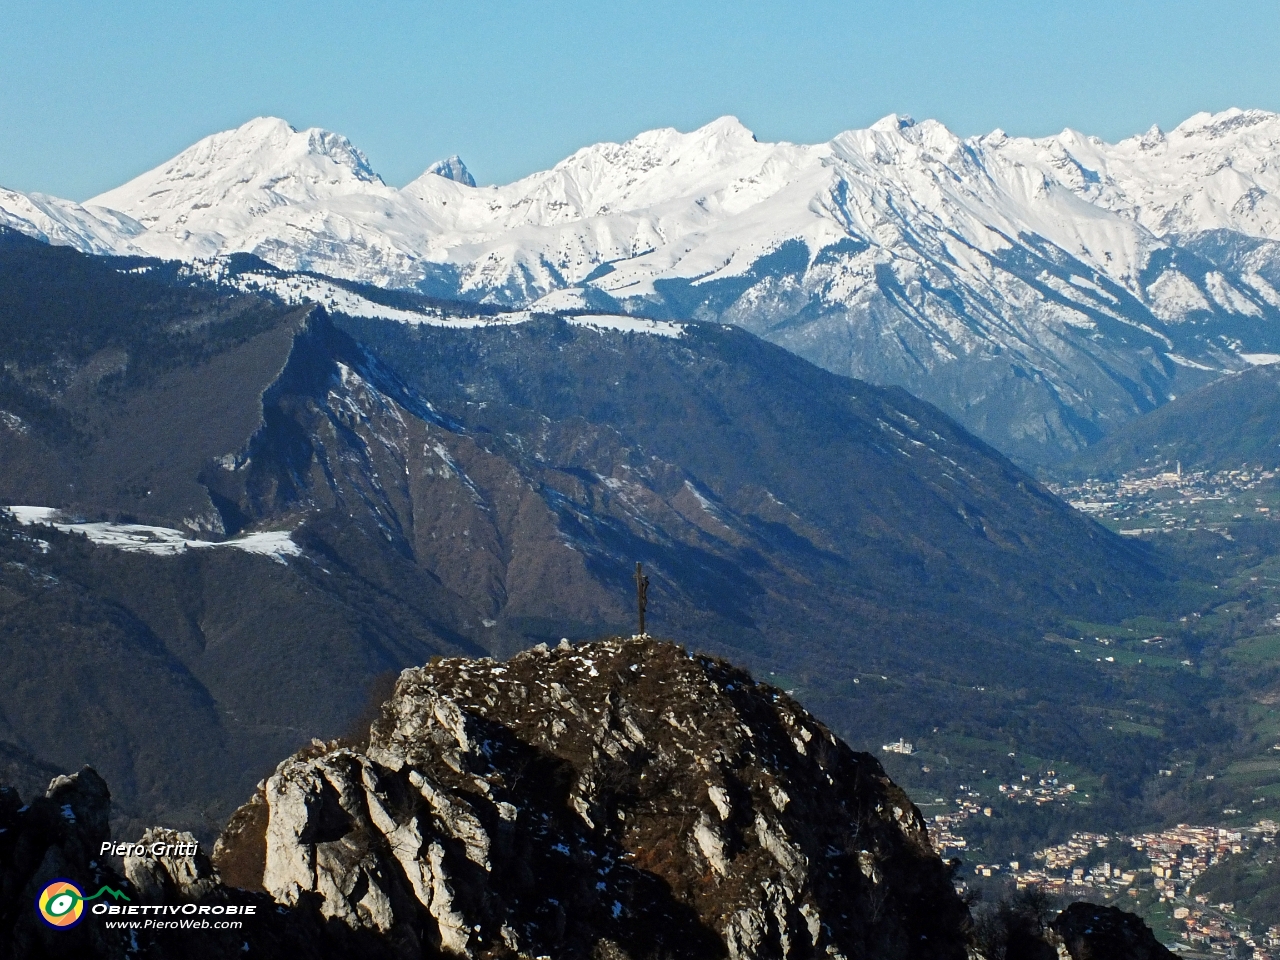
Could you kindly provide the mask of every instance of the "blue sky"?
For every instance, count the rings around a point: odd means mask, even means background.
[[[939,119],[964,136],[1001,127],[1011,134],[1042,135],[1070,126],[1114,141],[1157,123],[1168,129],[1195,112],[1236,106],[1280,109],[1280,0],[995,2],[686,2],[386,2],[102,2],[0,0],[0,186],[84,199],[150,168],[205,135],[265,113],[347,134],[389,183],[403,185],[435,159],[459,152],[480,182],[504,182],[551,165],[579,147],[665,125],[689,130],[723,114],[735,114],[762,139],[818,142],[892,112]]]

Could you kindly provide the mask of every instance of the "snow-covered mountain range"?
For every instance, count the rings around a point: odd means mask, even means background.
[[[438,162],[403,189],[384,184],[361,152],[340,135],[264,117],[204,139],[168,162],[83,204],[0,190],[0,225],[83,250],[195,260],[248,251],[281,268],[509,306],[636,313],[663,319],[708,319],[740,324],[837,372],[906,388],[937,404],[996,446],[1026,462],[1046,462],[1203,380],[1280,354],[1280,115],[1259,110],[1196,115],[1166,134],[1157,129],[1113,145],[1069,130],[1049,138],[957,137],[939,123],[892,116],[819,145],[761,143],[733,117],[688,133],[665,129],[582,149],[553,168],[508,185],[477,187],[459,157]]]

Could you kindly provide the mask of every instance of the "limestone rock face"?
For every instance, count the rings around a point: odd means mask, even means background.
[[[257,800],[267,806],[262,887],[282,905],[316,904],[326,918],[383,938],[409,956],[432,952],[469,957],[728,957],[737,960],[814,957],[965,957],[969,918],[944,865],[931,850],[920,813],[871,756],[853,752],[787,696],[722,662],[644,638],[530,650],[508,661],[449,659],[403,673],[364,750],[317,745],[282,763]]]
[[[131,854],[123,858],[125,875],[144,900],[161,903],[198,900],[219,887],[219,878],[208,856],[198,851],[194,836],[190,833],[156,827],[146,830],[138,843],[145,851],[142,855]],[[164,844],[163,853],[156,850],[156,844]]]

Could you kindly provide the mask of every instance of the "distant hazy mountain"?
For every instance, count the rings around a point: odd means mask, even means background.
[[[1145,468],[1173,467],[1180,462],[1186,470],[1221,470],[1238,468],[1245,463],[1267,467],[1280,466],[1280,365],[1266,365],[1225,377],[1124,425],[1101,442],[1061,465],[1063,475],[1110,477]]]
[[[476,187],[458,157],[438,162],[402,190],[386,185],[346,138],[316,129],[297,132],[280,120],[262,118],[205,139],[161,166],[83,205],[0,191],[0,222],[39,238],[93,252],[113,251],[189,259],[247,251],[285,268],[509,306],[613,310],[737,323],[832,370],[883,384],[898,384],[937,404],[1003,451],[1029,463],[1052,460],[1258,354],[1280,351],[1280,163],[1280,116],[1232,109],[1111,145],[1069,130],[1050,138],[956,137],[937,122],[893,117],[814,146],[760,143],[736,120],[725,117],[687,135],[668,129],[582,149],[551,169],[502,187]]]
[[[131,815],[166,809],[185,823],[223,816],[281,756],[313,736],[336,736],[357,717],[378,677],[441,653],[508,653],[537,642],[633,631],[634,562],[649,571],[651,630],[770,670],[859,743],[937,726],[943,715],[968,718],[1086,767],[1102,756],[1116,780],[1139,779],[1151,755],[1127,752],[1083,712],[1115,695],[1109,679],[1038,637],[1056,616],[1118,617],[1161,588],[1144,551],[1076,513],[937,410],[903,392],[833,375],[744,331],[715,324],[645,323],[623,316],[501,314],[275,271],[247,258],[204,267],[90,257],[7,233],[0,253],[0,503],[38,507],[0,518],[0,739],[53,768],[97,763]],[[313,304],[292,306],[266,291],[312,291]],[[1054,721],[1018,726],[1024,704]],[[1161,693],[1149,709],[1181,701]]]

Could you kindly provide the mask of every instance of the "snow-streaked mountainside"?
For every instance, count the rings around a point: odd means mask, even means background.
[[[100,207],[90,211],[76,203],[35,193],[23,194],[0,187],[0,226],[12,228],[55,245],[72,246],[84,252],[96,254],[141,254],[141,250],[132,246],[129,238],[143,232],[143,227],[124,216]]]
[[[1280,116],[1264,111],[1198,114],[1166,134],[1156,129],[1114,145],[1071,131],[1038,140],[993,134],[961,140],[939,123],[892,116],[819,145],[761,143],[733,117],[688,133],[665,129],[582,149],[553,168],[505,186],[477,187],[459,157],[438,162],[401,190],[385,184],[346,138],[317,129],[296,131],[281,120],[260,119],[202,140],[167,163],[84,204],[0,191],[0,224],[79,249],[196,260],[247,251],[281,268],[507,306],[555,310],[603,310],[668,319],[702,318],[740,324],[837,372],[902,386],[939,405],[1007,453],[1028,462],[1051,460],[1220,372],[1247,366],[1247,356],[1280,350]]]

